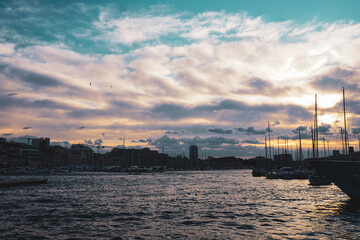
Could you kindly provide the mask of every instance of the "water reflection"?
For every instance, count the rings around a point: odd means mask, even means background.
[[[74,174],[66,176],[49,176],[49,184],[40,187],[18,188],[1,192],[0,211],[0,222],[5,223],[0,231],[0,240],[11,236],[15,238],[29,238],[57,236],[61,238],[103,239],[121,236],[125,239],[237,239],[245,238],[262,239],[328,239],[334,236],[341,237],[351,236],[360,238],[359,210],[360,203],[349,199],[335,186],[311,188],[306,180],[283,181],[279,179],[270,181],[263,178],[252,178],[249,170],[234,171],[182,172],[136,175],[112,174]]]

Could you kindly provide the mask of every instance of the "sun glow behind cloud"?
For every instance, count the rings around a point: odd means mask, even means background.
[[[160,11],[125,11],[120,13],[109,7],[92,6],[99,12],[90,17],[83,5],[74,5],[78,8],[80,16],[86,15],[90,18],[85,26],[79,24],[63,33],[63,37],[55,42],[43,40],[26,35],[22,31],[5,27],[0,32],[0,82],[2,86],[0,93],[0,125],[4,133],[12,132],[16,137],[26,133],[20,127],[32,124],[32,135],[47,136],[57,141],[66,140],[74,142],[98,138],[100,133],[111,132],[104,141],[105,145],[113,144],[121,137],[125,135],[134,140],[128,144],[156,147],[161,145],[153,143],[158,140],[164,144],[169,144],[183,137],[182,142],[199,141],[204,149],[212,148],[212,137],[217,137],[231,129],[253,127],[264,130],[268,121],[280,121],[277,134],[294,137],[292,130],[301,125],[311,126],[314,102],[314,94],[318,91],[318,106],[326,113],[319,118],[321,122],[332,124],[338,119],[339,105],[342,99],[341,86],[345,87],[351,99],[350,110],[354,112],[354,119],[359,118],[355,112],[359,100],[357,96],[360,59],[358,54],[360,39],[360,24],[342,21],[331,23],[311,21],[305,24],[296,24],[291,21],[268,22],[261,17],[223,11],[211,11],[198,13],[170,12],[165,8]],[[233,130],[231,135],[215,140],[224,142],[217,147],[232,154],[249,156],[247,151],[261,153],[262,148],[257,148],[263,141],[263,134],[245,135]],[[8,39],[9,30],[29,43],[20,42],[18,37]],[[34,25],[34,31],[41,32],[41,26]],[[209,128],[225,130],[209,133]],[[360,123],[354,120],[351,124],[356,128]],[[154,141],[139,142],[138,139],[150,139]],[[84,45],[88,45],[88,52],[84,54]],[[68,8],[60,9],[65,16]],[[168,130],[170,137],[162,138]],[[29,12],[33,7],[25,4]],[[226,141],[231,138],[238,141]]]

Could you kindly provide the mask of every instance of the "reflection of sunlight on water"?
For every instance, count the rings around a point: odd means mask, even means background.
[[[70,231],[84,237],[98,236],[98,238],[108,238],[119,235],[127,239],[287,239],[354,239],[354,236],[360,237],[360,204],[350,200],[334,185],[314,187],[308,185],[308,180],[268,180],[264,178],[252,178],[250,169],[233,171],[194,171],[136,175],[103,173],[71,174],[67,176],[49,176],[50,184],[35,188],[31,192],[17,188],[6,192],[1,197],[0,206],[6,214],[0,214],[0,222],[5,222],[8,227],[8,236],[33,231],[33,224],[40,224],[48,228],[40,231],[36,236],[56,235],[60,238],[68,238],[73,235],[61,229],[68,227]],[[53,228],[54,221],[60,227]],[[6,239],[2,235],[0,230],[0,239]],[[18,226],[20,220],[25,223]],[[50,211],[44,211],[44,207]]]

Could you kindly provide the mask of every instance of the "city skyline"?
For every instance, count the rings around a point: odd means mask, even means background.
[[[314,94],[318,95],[319,136],[327,139],[331,149],[341,149],[340,129],[343,125],[342,104],[342,87],[345,87],[350,143],[358,150],[357,139],[360,129],[360,98],[357,93],[359,89],[360,63],[360,17],[357,12],[360,3],[356,1],[270,1],[229,1],[222,3],[215,1],[182,2],[157,1],[104,1],[100,4],[96,1],[64,1],[60,3],[48,1],[0,1],[0,73],[0,137],[12,138],[27,137],[50,137],[53,143],[65,146],[77,143],[106,146],[110,148],[123,145],[125,137],[127,147],[147,147],[172,154],[187,153],[190,145],[198,145],[200,155],[251,157],[264,154],[264,137],[269,121],[272,131],[272,147],[278,148],[277,139],[289,139],[290,145],[295,151],[300,128],[304,149],[311,148],[310,128],[313,120]]]

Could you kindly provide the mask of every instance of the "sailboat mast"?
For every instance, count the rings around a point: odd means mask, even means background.
[[[267,138],[265,133],[265,158],[267,159],[268,158],[267,151]]]
[[[311,126],[311,130],[312,142],[312,154],[314,159],[315,157],[315,144],[314,131],[313,126]]]
[[[315,108],[314,125],[314,134],[315,150],[315,157],[317,158],[319,157],[318,150],[318,127],[317,110],[317,94],[315,94]]]
[[[300,127],[299,129],[299,157],[301,162],[302,160],[302,149],[301,140],[301,136]]]
[[[345,154],[344,140],[343,129],[344,128],[340,127],[341,132],[341,136],[342,148],[342,153]]]
[[[268,125],[269,137],[268,142],[269,140],[269,152],[270,158],[272,158],[271,149],[271,134],[270,136],[271,132],[270,134],[271,131],[269,123],[269,122],[268,120]]]
[[[345,154],[349,153],[348,152],[348,139],[346,125],[346,113],[345,98],[345,94],[344,87],[342,88],[343,94],[343,104],[344,120],[344,125],[345,137],[344,141],[345,145]]]

